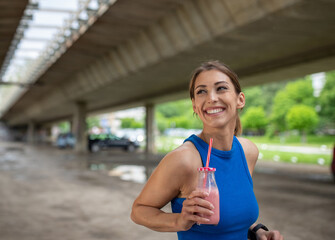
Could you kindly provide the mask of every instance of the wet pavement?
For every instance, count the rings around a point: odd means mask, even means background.
[[[97,154],[75,154],[70,150],[59,150],[49,146],[29,146],[24,144],[0,142],[0,239],[7,240],[77,240],[137,239],[152,240],[156,239],[165,240],[176,239],[176,233],[158,233],[132,223],[129,217],[131,209],[131,204],[143,187],[143,183],[123,180],[119,177],[127,173],[129,180],[133,170],[137,175],[150,174],[156,163],[161,156],[148,158],[142,154],[130,154],[116,151]],[[254,177],[254,187],[260,210],[260,221],[272,229],[279,229],[287,240],[314,239],[332,240],[335,235],[335,186],[327,167],[273,162],[259,162]],[[130,164],[134,167],[138,162],[146,167],[128,169],[119,165]],[[119,166],[111,172],[109,168]],[[170,210],[168,205],[165,210]]]

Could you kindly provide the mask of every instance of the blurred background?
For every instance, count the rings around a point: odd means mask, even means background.
[[[10,1],[0,0],[0,183],[1,189],[0,214],[6,216],[0,222],[0,234],[8,239],[55,239],[61,237],[67,239],[133,239],[138,234],[144,234],[142,239],[177,238],[172,234],[158,234],[134,225],[128,217],[132,202],[162,157],[168,152],[182,144],[184,139],[201,131],[201,121],[194,115],[188,93],[188,84],[193,69],[206,60],[219,60],[230,66],[239,76],[242,89],[246,96],[246,105],[240,113],[243,129],[243,136],[255,142],[260,150],[259,161],[254,180],[264,220],[288,235],[287,239],[332,239],[331,226],[335,224],[334,193],[335,168],[334,157],[335,130],[335,2],[331,0],[238,0],[161,0],[22,0]],[[120,223],[109,223],[111,216],[122,216]],[[295,212],[302,219],[291,219],[290,213]],[[316,222],[320,225],[314,232],[308,231]],[[39,219],[34,224],[29,221],[30,215]],[[52,225],[66,230],[57,232]],[[124,198],[123,206],[118,197]],[[303,215],[312,208],[310,215]],[[306,217],[314,220],[306,223]],[[27,211],[23,206],[32,206]],[[99,196],[91,199],[92,194]]]

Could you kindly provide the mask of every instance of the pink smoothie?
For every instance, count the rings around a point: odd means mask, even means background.
[[[214,214],[210,216],[203,216],[211,220],[206,224],[210,224],[217,225],[220,219],[220,213],[219,202],[220,204],[219,197],[219,192],[217,188],[211,188],[210,193],[209,191],[209,196],[205,198],[205,199],[213,204],[214,208],[212,211],[214,212]]]

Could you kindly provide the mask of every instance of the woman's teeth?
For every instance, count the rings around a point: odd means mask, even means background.
[[[221,108],[217,109],[212,109],[205,111],[209,114],[213,114],[218,113],[223,111],[223,109]]]

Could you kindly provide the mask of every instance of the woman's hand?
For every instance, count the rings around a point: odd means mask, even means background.
[[[210,220],[207,218],[201,216],[210,216],[215,213],[213,213],[214,206],[208,201],[203,198],[208,197],[208,193],[203,191],[198,190],[194,190],[184,201],[183,203],[183,207],[179,218],[177,224],[185,231],[191,228],[195,223],[200,224],[205,224]]]
[[[262,229],[261,229],[257,231],[256,234],[258,240],[284,240],[283,236],[281,235],[279,231],[275,230],[269,231],[265,231]]]

